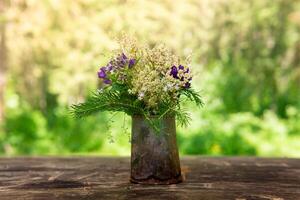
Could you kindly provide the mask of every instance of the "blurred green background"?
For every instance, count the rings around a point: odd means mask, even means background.
[[[72,154],[97,155],[130,155],[130,118],[120,114],[114,116],[109,113],[102,113],[84,120],[76,120],[71,117],[68,109],[71,104],[83,101],[88,94],[99,86],[96,71],[105,61],[105,56],[117,46],[116,39],[123,32],[134,35],[142,42],[146,42],[152,45],[163,42],[183,57],[193,52],[193,67],[195,75],[193,87],[200,91],[206,104],[202,109],[197,109],[191,105],[186,105],[191,112],[192,118],[191,126],[184,128],[178,128],[178,141],[181,155],[201,154],[212,155],[248,155],[300,157],[300,0],[251,0],[247,1],[227,0],[150,0],[7,0],[0,0],[0,131],[0,155],[68,155]]]

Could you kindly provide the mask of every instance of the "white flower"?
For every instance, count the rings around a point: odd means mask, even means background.
[[[145,94],[143,93],[145,92],[141,92],[140,94],[139,92],[138,99],[141,100],[143,99]]]
[[[103,88],[99,89],[96,91],[100,94],[103,93],[104,89],[103,91]]]
[[[172,83],[168,83],[167,86],[168,88],[172,88],[173,84]]]

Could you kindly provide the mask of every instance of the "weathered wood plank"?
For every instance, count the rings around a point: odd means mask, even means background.
[[[247,158],[236,157],[230,158],[188,157],[182,159],[182,169],[185,180],[183,183],[176,185],[162,186],[149,186],[133,184],[129,183],[130,173],[130,169],[129,158],[111,158],[86,157],[82,158],[0,158],[0,200],[36,199],[75,199],[141,199],[145,200],[156,199],[184,199],[191,200],[195,199],[199,200],[204,199],[241,199],[271,199],[276,200],[285,199],[295,200],[300,199],[300,159],[281,159]]]

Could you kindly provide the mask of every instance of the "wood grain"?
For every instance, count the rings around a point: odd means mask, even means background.
[[[141,185],[129,183],[130,173],[130,158],[122,158],[85,157],[67,158],[29,158],[0,158],[0,200],[7,200],[47,199],[51,200],[70,199],[76,200],[81,199],[137,199],[150,200],[154,199],[175,200],[179,199],[190,200],[230,199],[239,200],[261,199],[266,200],[270,199],[277,200],[296,200],[300,199],[300,159],[277,159],[230,157],[223,158],[199,157],[186,157],[182,159],[182,170],[185,180],[183,183],[176,185],[161,185],[155,186]]]

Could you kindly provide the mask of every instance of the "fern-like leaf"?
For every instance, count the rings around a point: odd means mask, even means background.
[[[205,105],[204,104],[202,100],[202,98],[198,92],[197,93],[194,89],[188,88],[190,89],[183,90],[182,89],[181,94],[187,97],[190,101],[195,102],[196,105],[201,107],[201,106]]]
[[[105,90],[102,92],[95,93],[83,103],[78,104],[71,107],[71,112],[76,118],[80,118],[85,117],[98,112],[109,111],[117,112],[119,111],[124,112],[129,115],[137,114],[141,114],[142,112],[141,108],[133,104],[132,97],[123,95],[121,94],[122,93]]]

